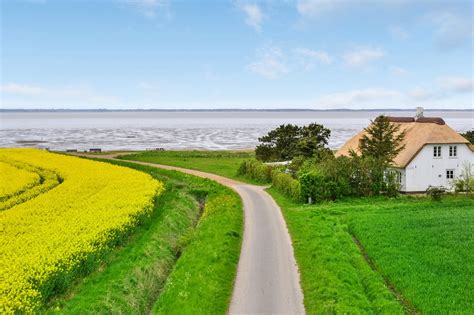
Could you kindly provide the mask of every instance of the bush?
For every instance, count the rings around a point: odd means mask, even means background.
[[[259,161],[255,160],[249,160],[242,162],[238,170],[238,174],[248,177],[258,182],[263,183],[271,183],[272,179],[272,171],[273,167],[266,165]]]
[[[256,160],[243,161],[239,168],[238,174],[248,177],[261,183],[269,183],[284,195],[295,201],[301,201],[300,187],[300,183],[289,174],[283,173],[281,167],[268,165]]]
[[[324,200],[334,200],[349,196],[368,196],[377,195],[382,193],[394,198],[399,192],[399,187],[397,175],[397,171],[393,170],[384,171],[378,162],[372,159],[354,155],[350,157],[327,158],[321,161],[314,159],[307,160],[300,168],[299,173],[302,199],[307,200],[309,197],[316,202]]]
[[[427,190],[426,191],[427,195],[429,195],[433,201],[441,201],[442,199],[442,197],[445,192],[446,191],[444,187],[429,186]]]
[[[387,196],[392,197],[397,197],[399,194],[400,187],[399,180],[398,176],[401,176],[399,172],[395,170],[388,170],[386,171],[385,182],[385,187],[384,191]]]
[[[474,173],[471,166],[470,162],[466,161],[463,165],[461,172],[460,177],[454,181],[454,187],[456,192],[465,192],[470,193],[474,191]]]
[[[295,201],[301,201],[301,189],[300,182],[292,177],[291,175],[283,173],[280,170],[276,169],[272,171],[272,186],[276,188],[281,193]]]
[[[314,201],[317,202],[327,199],[324,188],[325,184],[325,178],[322,174],[316,172],[306,173],[299,177],[300,182],[301,198],[306,201],[310,198]]]

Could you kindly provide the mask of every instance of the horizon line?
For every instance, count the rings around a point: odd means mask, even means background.
[[[344,111],[348,112],[352,111],[357,112],[384,111],[416,111],[416,107],[411,109],[389,108],[354,109],[348,108],[324,109],[300,108],[246,108],[242,109],[238,108],[201,108],[191,109],[187,108],[173,109],[166,109],[151,108],[147,109],[141,108],[128,108],[124,109],[104,108],[93,109],[81,108],[74,109],[70,108],[41,108],[37,109],[27,108],[0,108],[0,112],[154,112],[224,112],[289,112],[307,111],[312,112],[333,112]],[[453,109],[431,108],[425,108],[424,111],[443,111],[447,112],[454,111],[474,111],[473,108],[465,109],[467,108]]]

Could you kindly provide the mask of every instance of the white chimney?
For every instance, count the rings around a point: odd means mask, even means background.
[[[415,120],[416,120],[423,117],[423,113],[424,109],[423,107],[417,107],[416,109]]]

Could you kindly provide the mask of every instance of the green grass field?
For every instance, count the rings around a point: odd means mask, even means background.
[[[403,199],[394,201],[364,202],[341,205],[348,213],[349,230],[360,240],[368,254],[374,261],[379,272],[397,288],[407,300],[424,313],[474,313],[474,199],[461,196],[447,199],[440,203],[424,200]]]
[[[229,189],[212,181],[176,172],[157,169],[125,162],[112,162],[116,164],[125,165],[148,173],[166,184],[166,190],[156,202],[155,210],[151,218],[136,230],[122,247],[106,256],[98,270],[82,280],[66,294],[55,299],[50,304],[49,313],[80,314],[92,314],[111,313],[124,314],[169,313],[168,310],[179,310],[185,313],[199,312],[204,313],[211,309],[217,314],[225,314],[229,305],[240,251],[243,222],[242,204],[238,195]]]
[[[404,196],[396,199],[376,198],[357,199],[314,205],[305,205],[292,202],[271,188],[269,191],[282,209],[291,235],[300,272],[305,299],[305,306],[308,313],[455,313],[470,314],[474,311],[474,280],[474,199],[462,196],[448,197],[441,203],[436,203],[426,198],[415,198]],[[146,157],[147,161],[201,170],[245,181],[234,176],[243,157],[228,152],[222,160],[218,157],[223,152],[187,153],[173,152],[166,158],[153,154]],[[179,162],[173,160],[172,155],[180,156]],[[139,154],[136,159],[144,160]]]
[[[241,181],[252,183],[254,183],[247,178],[238,175],[237,171],[241,163],[246,160],[254,158],[254,153],[247,151],[148,151],[140,153],[127,155],[125,155],[119,158],[126,160],[134,160],[169,165],[204,171]]]
[[[425,198],[412,198],[404,196],[397,199],[376,198],[358,199],[315,205],[304,205],[292,203],[275,191],[269,190],[282,208],[294,243],[295,253],[300,269],[307,311],[320,313],[330,311],[346,313],[357,312],[354,307],[365,312],[375,312],[388,311],[393,314],[397,309],[393,303],[396,296],[406,312],[439,313],[471,313],[474,309],[474,281],[474,199],[463,196],[446,198],[443,202],[437,203]],[[368,263],[364,258],[362,254],[367,255]]]

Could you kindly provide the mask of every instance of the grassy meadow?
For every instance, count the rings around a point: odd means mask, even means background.
[[[111,162],[142,171],[165,183],[165,190],[156,202],[152,217],[141,225],[119,249],[102,258],[102,262],[98,269],[87,277],[79,281],[66,293],[50,301],[47,313],[80,314],[115,313],[120,314],[169,313],[169,310],[179,310],[185,313],[204,313],[211,309],[217,314],[225,314],[229,305],[240,251],[243,222],[242,208],[240,199],[236,193],[212,181],[177,172],[158,169],[126,162]]]
[[[440,204],[424,197],[418,198],[407,196],[392,199],[381,197],[352,199],[309,205],[293,202],[271,187],[269,191],[281,207],[291,235],[300,272],[305,305],[307,313],[449,313],[472,313],[474,306],[472,276],[474,272],[474,199],[463,196],[448,196]],[[252,183],[252,181],[236,176],[238,168],[244,158],[238,154],[229,152],[221,159],[222,152],[190,152],[157,152],[125,157],[140,160],[201,170]],[[171,159],[172,155],[181,156],[178,160]]]
[[[253,181],[237,174],[237,170],[239,166],[243,161],[254,158],[255,156],[253,151],[146,151],[146,152],[124,155],[119,158],[126,160],[134,160],[169,165],[203,171],[242,181],[253,183]]]

